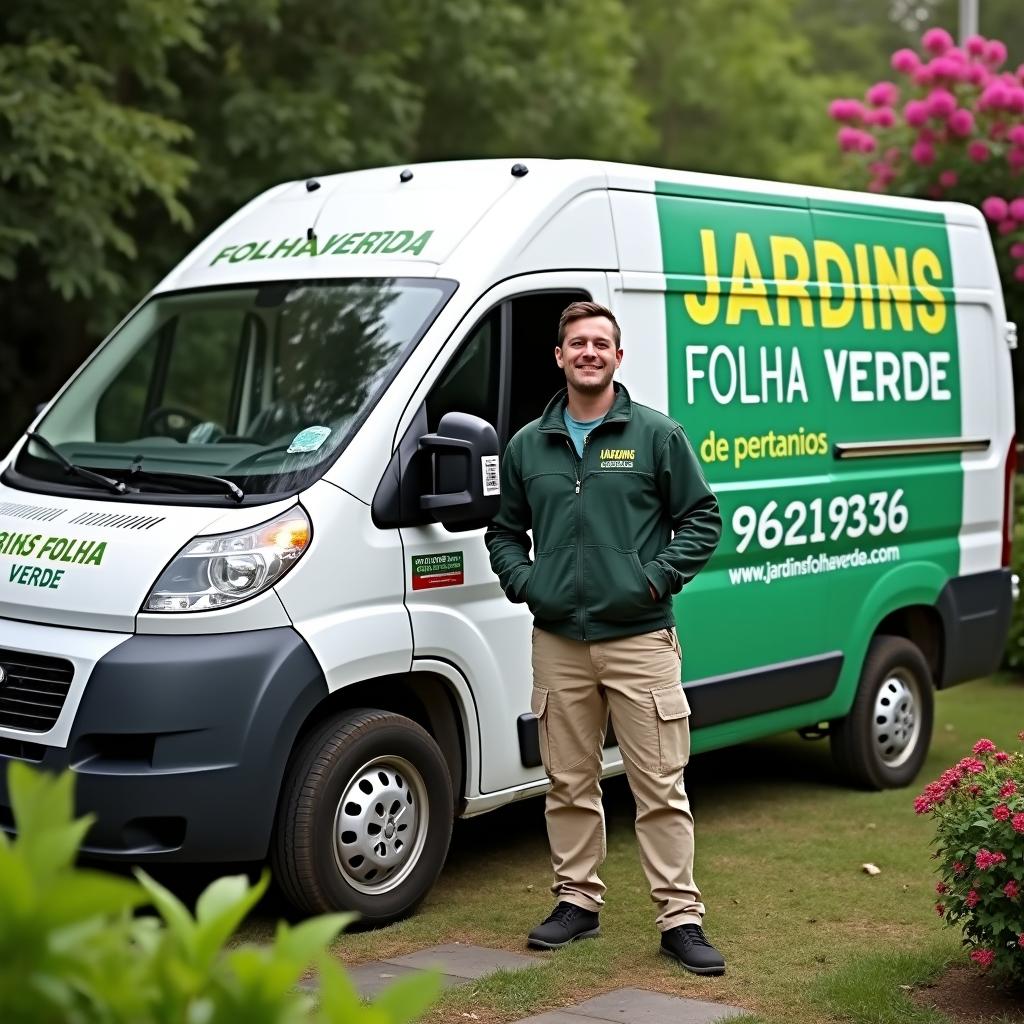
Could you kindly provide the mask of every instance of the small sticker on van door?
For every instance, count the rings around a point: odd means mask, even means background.
[[[494,496],[500,494],[499,459],[497,455],[481,457],[482,468],[483,490],[484,496]]]
[[[460,585],[464,583],[464,564],[462,551],[416,556],[412,556],[412,587],[413,591]]]

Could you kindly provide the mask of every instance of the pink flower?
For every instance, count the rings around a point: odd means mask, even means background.
[[[1024,833],[1024,813],[1016,813],[1011,820],[1011,825],[1014,830],[1020,833]],[[1018,277],[1019,281],[1024,278]],[[1019,271],[1020,267],[1017,268]]]
[[[992,852],[983,848],[976,853],[975,862],[978,869],[983,870],[988,870],[1006,861],[1006,855],[1000,852]]]
[[[1013,143],[1019,145],[1024,145],[1024,124],[1015,124],[1008,129],[1007,138]]]
[[[989,153],[988,145],[981,141],[975,140],[970,143],[967,148],[967,152],[970,159],[975,162],[980,163],[984,162],[988,159]]]
[[[971,35],[965,42],[965,46],[967,53],[973,56],[981,56],[985,53],[987,41],[983,36],[977,35]]]
[[[929,114],[936,118],[947,118],[957,107],[956,98],[947,89],[937,88],[931,91],[925,101]]]
[[[938,180],[940,185],[948,189],[954,188],[958,182],[958,176],[955,170],[948,169],[940,173]]]
[[[1011,816],[1011,811],[1007,805],[1001,803],[994,808],[992,812],[994,818],[999,821],[1007,821]]]
[[[933,59],[928,66],[936,79],[945,79],[951,81],[961,81],[966,79],[968,70],[963,61],[962,54],[958,60],[953,55],[953,50],[949,54]]]
[[[988,134],[991,139],[995,141],[1000,141],[1004,138],[1007,129],[1005,124],[1003,122],[997,121],[990,126]]]
[[[924,101],[918,100],[910,100],[904,107],[904,116],[907,123],[915,128],[925,124],[928,118],[928,108]]]
[[[966,867],[962,862],[956,861],[953,865],[953,870],[955,875],[959,876],[965,873]]]
[[[983,86],[989,81],[990,74],[984,66],[979,64],[974,64],[967,67],[966,79],[973,84]]]
[[[929,165],[934,161],[935,157],[934,148],[931,143],[919,139],[912,147],[910,153],[911,159],[916,163],[920,165]]]
[[[1017,220],[1024,220],[1024,197],[1018,197],[1009,202],[1008,207],[1008,215]],[[997,755],[1001,752],[997,751],[993,755],[993,760],[1005,761],[1009,756],[1004,754],[1003,758],[997,758]]]
[[[967,787],[967,792],[970,797],[974,798],[978,796],[981,792],[981,785],[974,784]]]
[[[921,64],[920,59],[914,50],[908,48],[904,48],[894,52],[891,58],[891,65],[893,69],[905,74],[910,74]]]
[[[971,774],[979,774],[985,771],[985,764],[981,761],[974,758],[968,757],[961,759],[956,766],[966,773]],[[989,197],[990,199],[999,197]]]
[[[990,967],[995,959],[995,954],[992,950],[986,949],[973,950],[970,955],[970,959],[985,968]]]
[[[1005,895],[1010,899],[1016,899],[1020,892],[1020,888],[1015,880],[1009,880],[1003,888]]]
[[[978,101],[978,105],[979,109],[998,109],[1004,107],[1008,100],[1009,93],[1005,84],[997,80],[993,80],[987,85]]]
[[[1006,104],[1007,109],[1016,113],[1024,112],[1024,89],[1018,87],[1009,89]]]
[[[1017,793],[1017,785],[1013,780],[1009,780],[999,789],[999,797],[1004,798],[1011,797]],[[1010,254],[1013,259],[1024,259],[1024,242],[1016,242],[1010,248]]]
[[[1014,278],[1018,281],[1024,282],[1024,262],[1016,266],[1014,270]],[[1018,815],[1022,823],[1021,827],[1014,826],[1018,832],[1024,832],[1024,815]]]
[[[999,222],[997,230],[1000,235],[1007,235],[1016,231],[1019,226],[1019,222],[1011,217],[1009,217]]]
[[[1010,755],[1003,751],[997,751],[993,756],[993,761],[998,764],[1007,763],[1010,759]],[[1015,203],[1021,203],[1021,200],[1016,200],[1010,205],[1011,212],[1016,219],[1020,220],[1024,220],[1024,203],[1018,207],[1018,213],[1013,213]]]
[[[896,120],[894,111],[888,107],[883,107],[874,110],[870,110],[865,113],[865,122],[870,125],[875,125],[883,127],[892,127]]]
[[[1006,47],[1000,40],[988,40],[984,55],[985,61],[994,67],[1000,67],[1005,61],[1007,57],[1007,51]]]
[[[965,900],[968,907],[972,909],[976,907],[980,900],[978,893],[972,888],[968,893]]]
[[[1024,949],[1024,933],[1020,933],[1022,934],[1018,938],[1018,947]]]
[[[829,116],[835,120],[847,122],[854,122],[862,119],[864,112],[863,105],[857,99],[839,98],[834,100],[829,104],[828,111]]]
[[[936,913],[941,917],[945,917],[945,906],[941,903],[936,903],[935,906]]]
[[[932,84],[934,80],[934,76],[930,66],[924,64],[915,68],[911,74],[911,77],[915,84],[923,86],[927,86]]]
[[[952,37],[945,29],[936,27],[925,32],[921,41],[924,49],[936,56],[941,55],[951,48],[954,44]],[[990,51],[986,47],[986,58]]]
[[[924,796],[918,796],[914,801],[914,810],[916,814],[922,814],[930,812],[933,806],[932,801],[928,798]]]
[[[948,892],[948,888],[944,882],[941,881],[936,884],[935,890],[938,895],[943,895]]]
[[[873,106],[878,107],[891,106],[897,102],[899,95],[899,89],[894,83],[887,81],[879,81],[869,88],[866,94],[867,101]]]
[[[956,136],[963,137],[970,135],[974,128],[974,117],[972,113],[965,109],[961,108],[953,111],[949,116],[947,122],[950,131]]]
[[[1005,199],[1001,199],[997,196],[990,196],[981,202],[981,211],[988,220],[1004,220],[1010,212],[1010,207]]]
[[[877,142],[872,135],[860,129],[845,125],[837,131],[837,140],[843,152],[871,152],[876,148]]]
[[[1024,168],[1024,147],[1018,146],[1011,149],[1007,156],[1008,163],[1015,171]]]
[[[996,747],[994,743],[991,740],[982,738],[973,746],[973,752],[977,755],[990,752],[995,751]]]

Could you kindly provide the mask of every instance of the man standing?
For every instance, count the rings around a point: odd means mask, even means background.
[[[551,784],[545,810],[558,904],[549,917],[529,934],[529,945],[548,949],[597,934],[605,887],[597,874],[606,852],[600,781],[603,743],[609,712],[637,809],[636,828],[641,858],[659,914],[662,952],[697,974],[723,974],[726,962],[701,931],[704,906],[693,878],[693,822],[682,778],[689,755],[689,708],[681,683],[681,654],[674,627],[671,597],[697,574],[715,550],[721,531],[719,509],[679,423],[634,401],[613,376],[623,357],[618,324],[609,309],[592,302],[575,302],[561,313],[555,357],[568,383],[541,415],[510,440],[501,465],[502,505],[486,536],[492,567],[511,602],[526,602],[534,616],[532,709],[537,718],[542,759]],[[536,553],[531,563],[528,530],[532,529]]]

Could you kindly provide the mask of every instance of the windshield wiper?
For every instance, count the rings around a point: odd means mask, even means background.
[[[237,485],[228,479],[212,475],[145,470],[136,462],[130,467],[128,479],[134,483],[140,480],[147,480],[158,483],[166,483],[170,486],[174,486],[173,481],[203,485],[199,487],[177,487],[176,490],[194,493],[200,493],[214,489],[222,489],[237,502],[243,502],[246,493]]]
[[[45,436],[33,431],[28,431],[25,436],[31,441],[35,442],[54,456],[67,472],[78,476],[119,495],[124,495],[128,489],[125,483],[95,472],[72,462],[62,453]]]

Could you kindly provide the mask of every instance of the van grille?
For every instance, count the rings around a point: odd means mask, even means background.
[[[74,673],[73,664],[64,659],[0,649],[0,666],[4,671],[5,679],[0,685],[0,725],[35,732],[46,732],[54,725],[64,704]]]

